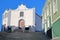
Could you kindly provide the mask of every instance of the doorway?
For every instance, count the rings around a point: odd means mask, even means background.
[[[4,27],[4,31],[6,31],[6,24],[4,24],[3,27]]]
[[[23,19],[20,19],[19,22],[19,27],[22,28],[25,26],[25,23]]]

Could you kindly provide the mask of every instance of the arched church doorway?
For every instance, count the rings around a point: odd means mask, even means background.
[[[22,28],[25,26],[25,23],[23,19],[20,19],[19,22],[19,27]]]
[[[3,27],[4,27],[4,31],[6,31],[6,24],[4,24]]]

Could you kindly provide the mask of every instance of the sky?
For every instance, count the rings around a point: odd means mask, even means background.
[[[40,16],[42,16],[42,10],[46,1],[47,0],[0,0],[0,30],[1,32],[2,20],[2,15],[6,9],[16,9],[18,6],[19,5],[23,4],[26,5],[27,8],[31,8],[35,7],[36,10],[34,11]]]

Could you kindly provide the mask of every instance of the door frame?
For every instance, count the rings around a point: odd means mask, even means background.
[[[21,29],[20,24],[20,23],[22,20],[25,27],[25,23],[24,19],[20,19],[18,25]]]

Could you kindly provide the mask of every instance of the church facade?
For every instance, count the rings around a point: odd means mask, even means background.
[[[6,10],[5,11],[2,16],[2,23],[4,30],[7,30],[9,26],[10,27],[11,27],[12,32],[13,31],[18,27],[22,28],[25,27],[25,28],[29,27],[29,30],[33,32],[38,31],[42,31],[42,22],[41,17],[36,14],[35,13],[35,8],[28,8],[24,5],[22,3],[19,7],[18,5],[18,8],[13,10],[12,9]]]

